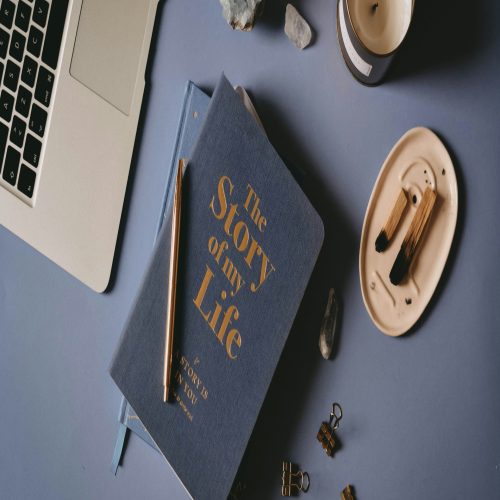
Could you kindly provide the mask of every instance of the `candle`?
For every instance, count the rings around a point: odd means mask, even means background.
[[[337,30],[341,51],[348,67],[354,76],[363,83],[370,85],[374,85],[380,82],[385,75],[395,54],[406,36],[412,19],[414,0],[339,0],[337,14]]]

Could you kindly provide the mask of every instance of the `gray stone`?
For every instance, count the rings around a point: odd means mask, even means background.
[[[249,31],[253,28],[256,19],[263,7],[265,0],[220,0],[223,16],[231,27],[234,29]]]
[[[285,26],[284,30],[289,39],[300,49],[303,49],[309,45],[312,38],[312,32],[309,25],[292,4],[287,4],[286,11]]]
[[[328,301],[323,320],[321,325],[319,341],[319,348],[324,359],[329,359],[332,353],[335,335],[337,321],[339,309],[339,305],[335,295],[333,287],[329,292]]]

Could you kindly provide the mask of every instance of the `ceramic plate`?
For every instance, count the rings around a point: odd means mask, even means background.
[[[366,213],[362,232],[359,261],[360,280],[363,299],[368,312],[377,327],[384,333],[391,336],[400,336],[414,325],[425,309],[435,290],[445,265],[455,232],[458,208],[458,192],[455,171],[448,152],[437,136],[427,128],[419,127],[410,130],[397,142],[383,165],[372,192]],[[428,185],[437,192],[437,200],[406,279],[398,287],[390,283],[389,274],[404,237],[424,192]],[[394,237],[384,252],[378,253],[375,249],[375,240],[386,221],[401,188],[406,191],[408,203]]]

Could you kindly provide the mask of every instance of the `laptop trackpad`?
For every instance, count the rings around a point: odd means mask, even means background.
[[[125,114],[129,115],[135,87],[151,0],[83,0],[82,7],[70,71],[72,76]]]

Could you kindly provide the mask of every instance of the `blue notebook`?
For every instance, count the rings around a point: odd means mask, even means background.
[[[173,174],[180,158],[189,158],[193,149],[210,102],[210,98],[193,83],[188,81],[185,90],[179,125],[172,160],[167,178],[166,188],[158,225],[159,232],[171,203],[173,194]],[[119,429],[111,466],[115,475],[122,457],[127,429],[129,429],[140,437],[153,448],[157,449],[156,445],[130,404],[123,397],[119,411]]]
[[[222,76],[212,98],[185,175],[182,214],[181,260],[178,279],[173,374],[172,401],[164,404],[162,385],[168,267],[170,244],[170,220],[166,220],[160,231],[151,260],[111,364],[111,375],[192,497],[202,499],[227,498],[232,484],[323,242],[323,225],[318,215],[284,164],[226,79]]]

